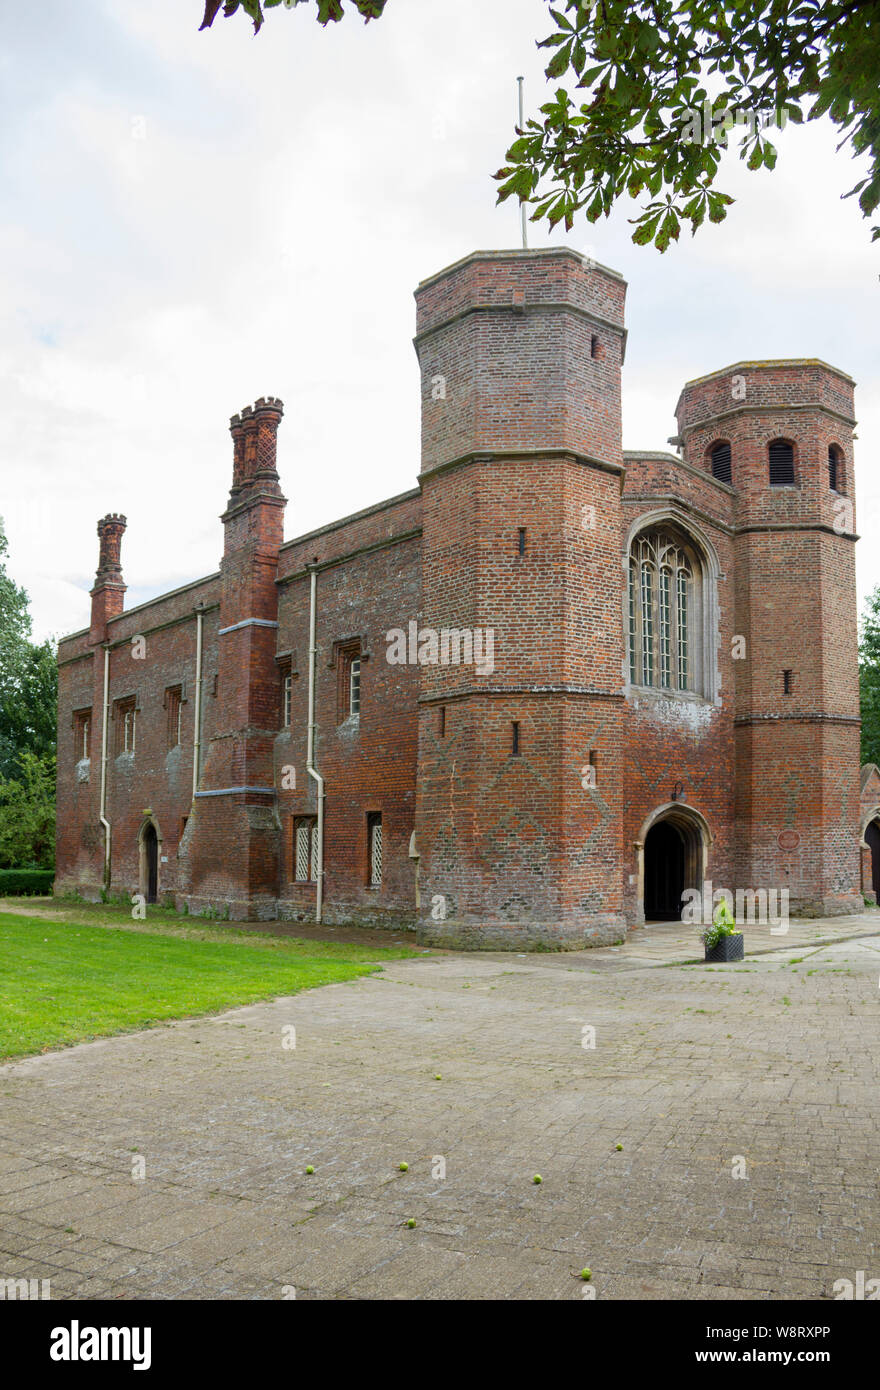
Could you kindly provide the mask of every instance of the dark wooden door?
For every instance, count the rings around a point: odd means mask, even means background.
[[[144,835],[144,841],[146,856],[146,871],[147,885],[146,898],[148,902],[153,903],[157,902],[158,876],[158,842],[155,827],[151,824],[146,827]]]
[[[867,827],[865,833],[865,840],[871,851],[872,873],[872,886],[880,903],[880,829],[876,821],[871,821]]]
[[[668,822],[661,821],[650,829],[646,837],[644,855],[644,908],[646,921],[663,921],[680,920],[684,887],[684,842],[678,830]]]

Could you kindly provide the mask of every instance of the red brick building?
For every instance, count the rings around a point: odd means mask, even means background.
[[[60,642],[57,891],[137,893],[237,919],[355,921],[418,928],[422,941],[490,947],[581,946],[619,940],[627,924],[678,915],[686,889],[788,890],[791,912],[859,912],[873,872],[866,830],[880,812],[880,782],[874,769],[860,788],[853,490],[853,380],[817,359],[738,363],[686,384],[677,406],[679,452],[622,452],[621,409],[625,284],[619,275],[566,249],[475,253],[418,286],[416,346],[422,381],[422,459],[418,488],[285,543],[283,493],[275,458],[282,402],[266,397],[232,418],[233,471],[219,572],[126,612],[119,548],[126,518],[104,517],[90,628]]]

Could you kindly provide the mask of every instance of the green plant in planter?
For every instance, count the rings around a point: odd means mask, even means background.
[[[712,922],[703,926],[700,935],[707,950],[711,950],[722,937],[741,933],[736,925],[734,915],[726,898],[722,898],[713,912]]]

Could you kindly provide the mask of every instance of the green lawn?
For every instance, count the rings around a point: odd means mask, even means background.
[[[217,928],[200,929],[183,923],[165,928],[153,918],[140,926],[88,925],[74,919],[59,920],[0,911],[0,1059],[23,1055],[149,1026],[163,1020],[201,1015],[326,984],[346,981],[381,970],[381,962],[416,954],[408,948],[385,949],[349,943],[273,937]]]

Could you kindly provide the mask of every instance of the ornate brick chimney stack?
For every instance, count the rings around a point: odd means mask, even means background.
[[[186,897],[192,912],[223,906],[234,920],[269,918],[275,913],[279,847],[275,808],[274,743],[278,730],[277,587],[278,552],[283,541],[284,499],[276,467],[276,439],[284,404],[276,397],[263,397],[232,417],[233,475],[228,505],[223,515],[224,547],[221,569],[217,692],[214,735],[208,743],[188,830],[190,863],[197,867],[189,875]]]
[[[122,536],[126,528],[126,516],[112,513],[98,521],[97,528],[99,539],[99,562],[96,574],[96,581],[91,593],[92,603],[91,608],[90,641],[96,644],[106,639],[106,623],[123,612],[124,598],[127,587],[123,580],[120,557]]]
[[[233,478],[229,501],[230,510],[257,486],[259,490],[281,495],[276,463],[277,432],[283,413],[283,402],[272,396],[258,399],[254,406],[248,406],[230,419],[230,430],[233,440]]]

